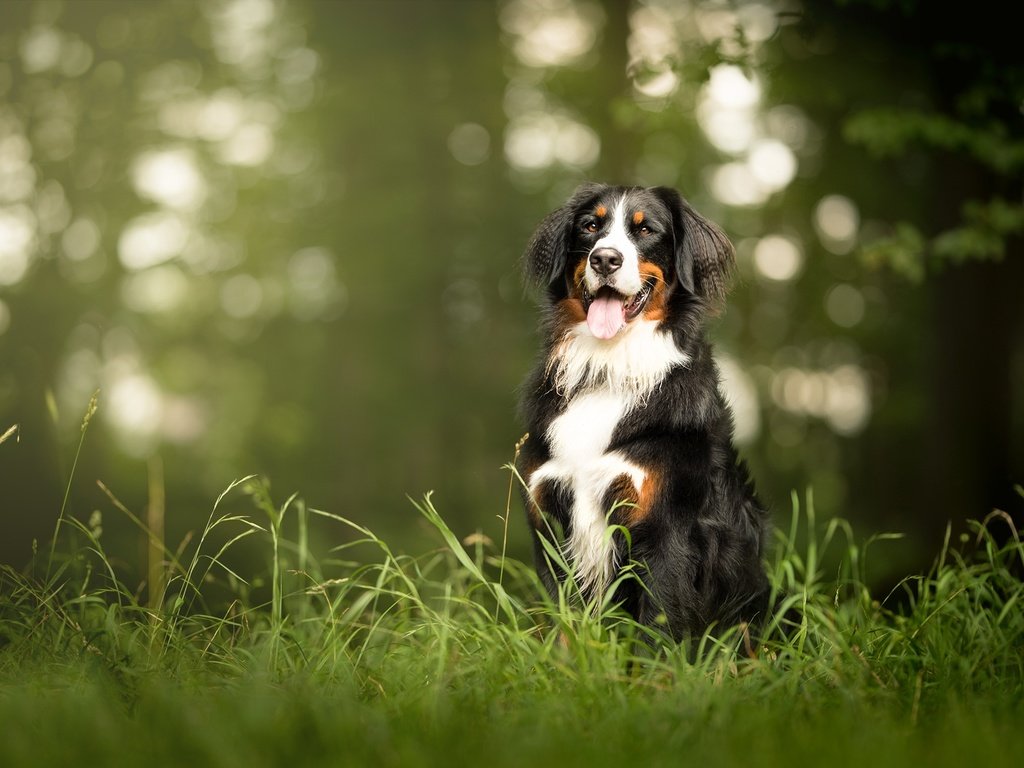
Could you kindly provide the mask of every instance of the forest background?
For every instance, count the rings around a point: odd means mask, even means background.
[[[159,503],[171,546],[202,525],[219,490],[243,474],[265,475],[280,498],[297,491],[309,505],[366,524],[392,542],[419,550],[427,525],[408,500],[430,490],[454,531],[500,537],[513,447],[523,430],[515,414],[516,388],[537,354],[536,307],[522,289],[517,260],[535,224],[582,180],[676,186],[736,242],[739,270],[727,312],[712,325],[741,448],[763,496],[780,519],[788,518],[792,496],[812,492],[819,517],[843,516],[864,536],[889,530],[908,534],[873,563],[879,581],[927,567],[946,531],[998,508],[1024,520],[1014,485],[1024,481],[1024,265],[1021,253],[1024,75],[1019,35],[997,3],[974,3],[968,15],[944,4],[898,0],[831,2],[342,1],[0,0],[0,435],[15,427],[0,447],[0,562],[22,566],[53,532],[91,396],[100,393],[66,504],[67,514],[102,525],[107,551],[143,563],[146,540],[114,507],[97,479],[140,516]],[[526,526],[512,523],[508,552],[526,557]],[[314,548],[340,543],[327,531],[311,530]]]

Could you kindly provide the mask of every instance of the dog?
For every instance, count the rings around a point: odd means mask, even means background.
[[[732,416],[719,387],[719,374],[705,330],[705,321],[721,309],[734,263],[733,245],[717,226],[699,214],[675,189],[612,186],[587,182],[538,226],[523,255],[526,283],[542,294],[542,354],[520,392],[520,413],[528,432],[517,459],[537,570],[547,590],[556,598],[567,565],[580,596],[587,601],[604,596],[614,586],[614,598],[638,623],[681,640],[740,624],[755,625],[766,611],[769,589],[762,558],[770,529],[769,514],[758,500],[747,468],[734,449]],[[638,578],[618,578],[629,563]]]

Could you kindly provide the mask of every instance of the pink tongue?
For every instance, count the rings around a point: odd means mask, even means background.
[[[609,340],[625,325],[625,310],[622,298],[616,295],[596,296],[588,308],[587,323],[592,334],[599,339]]]

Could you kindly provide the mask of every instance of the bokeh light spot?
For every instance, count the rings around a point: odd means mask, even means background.
[[[288,263],[288,273],[290,284],[290,310],[300,320],[311,320],[319,318],[341,309],[346,297],[343,287],[337,282],[333,254],[326,248],[315,246],[302,249],[292,255]]]
[[[863,319],[865,310],[865,301],[862,293],[854,286],[847,284],[838,284],[831,288],[827,294],[825,302],[826,311],[830,319],[839,326],[846,328],[854,327]]]
[[[30,162],[32,152],[30,143],[20,131],[20,127],[14,119],[6,119],[0,106],[0,202],[16,202],[24,200],[34,191],[37,177],[36,171]]]
[[[454,158],[459,162],[465,165],[472,166],[481,164],[488,158],[490,149],[490,134],[484,127],[476,123],[464,123],[455,127],[448,136],[448,148]]]
[[[189,237],[189,227],[179,215],[169,212],[160,212],[141,215],[130,221],[122,232],[118,242],[119,257],[123,266],[130,270],[141,270],[164,262],[180,254]]]
[[[499,20],[504,30],[513,35],[514,41],[512,48],[518,60],[529,67],[543,67],[564,66],[574,62],[590,51],[596,41],[598,8],[587,3],[574,3],[563,0],[514,0],[504,6]]]
[[[660,71],[656,71],[644,77],[637,77],[634,81],[634,86],[639,93],[650,98],[666,98],[671,95],[677,90],[680,80],[678,74],[667,68]]]
[[[750,78],[744,73],[742,69],[734,65],[722,64],[711,69],[708,82],[706,86],[708,96],[717,104],[723,107],[736,109],[747,108],[753,108],[759,104],[761,97],[761,88],[756,79]]]
[[[124,449],[135,456],[144,456],[151,451],[162,419],[163,409],[163,398],[160,388],[150,376],[137,372],[114,372],[109,386],[110,396],[106,399],[107,407],[102,412],[121,437]]]
[[[505,155],[510,164],[517,168],[528,170],[544,169],[558,163],[573,168],[585,169],[591,167],[600,156],[600,142],[596,133],[585,125],[563,115],[539,114],[535,113],[513,120],[508,129],[505,144]]]
[[[145,314],[152,314],[168,312],[177,309],[188,296],[190,282],[178,267],[166,265],[126,276],[122,282],[121,293],[122,301],[126,306],[134,311]]]
[[[752,207],[760,205],[765,202],[770,195],[769,191],[759,184],[750,167],[747,163],[739,162],[730,162],[715,168],[711,174],[709,185],[715,198],[728,205],[738,207]]]
[[[36,221],[31,211],[24,204],[6,208],[0,208],[0,285],[14,285],[22,281],[28,272],[32,260],[36,237]]]
[[[796,159],[790,148],[780,141],[773,139],[763,139],[754,143],[751,148],[748,161],[752,174],[763,187],[774,191],[779,190],[788,185],[795,175],[797,167]]]
[[[240,319],[251,317],[259,311],[263,303],[264,293],[260,280],[251,275],[242,273],[232,276],[225,281],[220,292],[221,305],[225,313],[231,317]]]
[[[734,421],[734,438],[741,445],[752,443],[759,435],[761,428],[759,401],[756,385],[752,377],[746,373],[736,361],[730,356],[720,353],[717,357],[725,396],[732,409]]]
[[[813,221],[823,245],[834,253],[847,253],[852,250],[856,243],[860,220],[859,211],[850,199],[841,195],[830,195],[821,199],[815,209]]]
[[[770,235],[760,239],[754,247],[753,254],[754,265],[759,275],[774,281],[787,281],[793,279],[798,273],[802,265],[803,255],[798,243],[791,238],[780,235]]]
[[[53,69],[60,63],[62,46],[61,33],[57,30],[48,26],[38,26],[25,33],[20,44],[20,52],[24,71],[28,74],[34,74],[43,72]]]
[[[132,183],[139,195],[171,208],[182,210],[196,209],[206,198],[206,185],[193,152],[185,147],[143,152],[132,165]]]
[[[83,217],[75,220],[66,228],[61,237],[62,251],[71,261],[84,261],[94,254],[99,246],[101,234],[95,222],[89,218]]]
[[[274,148],[274,136],[269,126],[256,122],[243,125],[227,140],[221,143],[218,154],[219,159],[224,162],[235,165],[252,167],[260,165],[267,160]]]

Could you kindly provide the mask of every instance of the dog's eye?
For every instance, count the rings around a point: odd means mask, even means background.
[[[638,229],[638,234],[642,237],[646,237],[652,233],[651,229],[646,225],[641,225]]]
[[[596,223],[592,222],[588,222],[583,224],[583,231],[590,233],[594,233],[598,231],[598,227]]]

